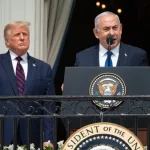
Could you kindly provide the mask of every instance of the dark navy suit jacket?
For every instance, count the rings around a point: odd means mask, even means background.
[[[129,45],[122,43],[120,44],[119,55],[117,65],[118,66],[147,66],[148,64],[147,55],[146,51],[143,50],[139,48]],[[77,53],[76,57],[76,61],[75,65],[78,66],[83,66],[87,67],[94,66],[99,66],[99,46],[97,45],[92,47],[91,47],[84,50],[78,53]]]
[[[28,55],[28,70],[25,88],[23,96],[24,95],[53,95],[54,93],[54,89],[53,82],[52,73],[50,65],[47,64],[42,61],[32,57]],[[17,96],[18,94],[16,83],[15,76],[11,60],[9,51],[5,54],[0,54],[0,96]],[[31,122],[31,143],[33,143],[39,146],[40,140],[40,123],[39,119],[32,119]],[[5,119],[4,124],[4,145],[9,145],[13,138],[13,119]],[[8,103],[6,102],[0,102],[0,110],[1,108],[0,114],[11,115],[18,115],[20,114],[18,110]],[[48,119],[44,119],[44,141],[52,140],[53,124],[52,120]],[[34,110],[39,107],[33,102],[27,102],[27,103],[23,105],[23,111],[28,113],[30,114],[31,113],[34,115],[41,115],[44,113],[42,110],[38,109],[33,114],[32,109],[28,110],[29,106],[33,106]],[[19,122],[20,126],[20,134],[23,144],[27,144],[26,143],[27,126],[26,125],[27,123],[25,119],[21,119]],[[9,108],[9,112],[7,109],[2,111],[1,107],[2,108],[5,108],[3,107]],[[43,104],[43,101],[39,103]]]

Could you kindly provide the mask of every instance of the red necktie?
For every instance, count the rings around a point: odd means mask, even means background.
[[[21,96],[23,95],[25,84],[25,76],[23,68],[21,64],[20,65],[20,61],[23,59],[19,56],[15,58],[17,59],[15,60],[19,61],[17,62],[16,71],[16,82],[18,91],[18,95]]]

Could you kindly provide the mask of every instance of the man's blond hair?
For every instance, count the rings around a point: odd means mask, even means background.
[[[16,22],[12,22],[6,25],[4,29],[4,38],[6,38],[10,33],[12,28],[18,26],[16,27],[20,26],[27,27],[29,30],[30,22],[22,21],[14,21]]]

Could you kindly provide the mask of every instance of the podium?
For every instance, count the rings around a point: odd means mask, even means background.
[[[150,79],[149,81],[150,75],[150,67],[112,67],[108,68],[104,67],[66,67],[65,72],[64,82],[64,86],[63,95],[89,95],[89,87],[91,83],[92,80],[98,75],[104,73],[112,73],[116,74],[121,77],[124,81],[126,85],[126,95],[150,95]]]
[[[82,116],[83,120],[83,124],[85,125],[89,124],[93,122],[93,117],[90,117],[90,113],[91,114],[100,114],[100,117],[96,117],[95,122],[102,121],[101,119],[103,118],[103,121],[112,121],[117,124],[120,123],[120,119],[111,119],[114,114],[114,116],[118,114],[134,114],[138,116],[142,114],[149,113],[148,110],[150,105],[150,101],[145,101],[142,99],[137,99],[133,101],[127,96],[137,95],[150,95],[150,79],[149,81],[150,73],[150,67],[112,67],[108,68],[104,67],[66,67],[65,71],[64,84],[64,88],[63,95],[77,95],[83,96],[90,95],[97,87],[96,96],[100,96],[104,97],[102,90],[99,90],[97,86],[99,82],[101,87],[105,84],[111,88],[110,85],[116,78],[120,78],[116,82],[118,86],[116,90],[118,95],[123,95],[128,97],[124,100],[119,100],[120,103],[115,103],[111,104],[112,100],[106,99],[106,103],[103,102],[97,105],[97,100],[94,104],[94,101],[84,101],[80,102],[79,100],[74,100],[67,102],[67,105],[62,103],[61,109],[63,110],[61,115],[74,114],[78,114]],[[147,127],[149,123],[145,118],[138,118],[138,123],[137,125],[139,129],[138,132],[141,136],[141,140],[147,133]],[[71,131],[80,128],[81,125],[79,125],[80,119],[78,118],[71,118]],[[125,126],[133,131],[133,118],[129,117],[124,118]],[[111,83],[104,79],[105,77],[110,79],[112,74]],[[84,118],[84,114],[89,115],[89,117]],[[103,93],[110,93],[109,89]],[[119,91],[118,89],[122,87],[124,88]],[[104,117],[106,114],[111,117]],[[108,104],[109,108],[105,108]],[[117,97],[115,94],[112,96]],[[72,109],[67,109],[69,107]],[[144,139],[144,144],[146,143]],[[93,109],[90,108],[93,107]]]

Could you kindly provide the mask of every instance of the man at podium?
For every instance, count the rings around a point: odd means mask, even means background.
[[[147,54],[143,49],[122,43],[121,41],[122,29],[122,25],[118,16],[118,15],[117,15],[111,12],[107,11],[96,16],[95,21],[95,27],[93,30],[95,36],[99,41],[99,45],[94,46],[86,49],[76,54],[76,61],[75,65],[78,66],[95,66],[106,67],[111,66],[109,67],[124,66],[146,66],[148,65]]]
[[[95,28],[93,29],[95,36],[99,41],[99,45],[94,46],[77,53],[75,67],[66,67],[65,71],[64,86],[63,91],[63,95],[81,95],[82,99],[84,95],[94,95],[101,96],[108,95],[112,96],[117,95],[137,95],[135,94],[144,95],[149,94],[150,85],[147,80],[147,76],[148,78],[150,73],[149,67],[134,67],[137,66],[148,66],[147,53],[143,49],[122,43],[121,41],[122,29],[122,25],[117,15],[111,12],[104,12],[95,17]],[[141,114],[143,109],[133,109],[137,102],[132,102],[128,99],[125,101],[119,101],[111,100],[107,99],[103,101],[82,101],[75,99],[61,104],[61,110],[62,115],[75,114],[79,114],[82,118],[71,118],[68,122],[68,119],[64,120],[64,127],[70,127],[70,133],[74,132],[76,129],[80,128],[85,125],[90,124],[94,122],[111,122],[115,123],[120,124],[120,118],[103,116],[103,114],[109,115],[126,113]],[[123,125],[128,128],[133,129],[135,124],[133,118],[124,118]],[[138,127],[145,128],[147,123],[143,118],[139,119]],[[147,101],[140,104],[140,108],[144,108],[149,105]],[[90,114],[100,114],[100,117],[91,117]],[[89,115],[88,117],[84,117],[84,114]],[[109,72],[111,74],[106,74]],[[124,67],[117,67],[122,66]]]

